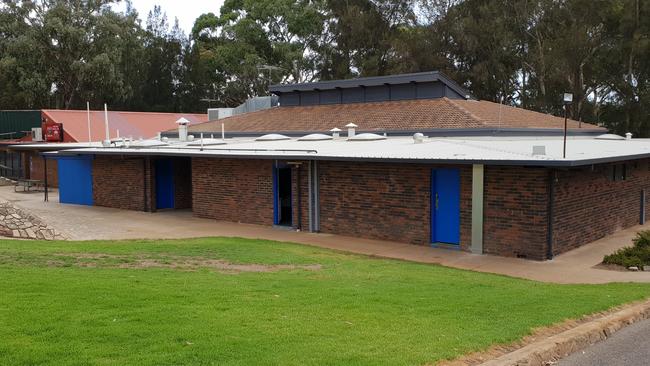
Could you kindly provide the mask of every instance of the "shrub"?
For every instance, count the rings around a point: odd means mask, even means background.
[[[632,266],[641,267],[645,265],[650,265],[650,230],[648,231],[644,231],[637,233],[637,236],[633,240],[633,246],[623,248],[610,255],[605,256],[602,263],[609,264],[614,264],[623,266],[627,268]]]

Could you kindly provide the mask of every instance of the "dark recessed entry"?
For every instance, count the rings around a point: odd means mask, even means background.
[[[291,188],[292,184],[291,169],[289,166],[279,164],[274,167],[274,172],[273,176],[274,182],[273,186],[274,196],[274,224],[282,226],[292,226],[292,192]]]

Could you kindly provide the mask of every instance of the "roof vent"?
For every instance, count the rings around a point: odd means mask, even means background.
[[[258,137],[254,140],[257,141],[273,141],[290,140],[290,137],[285,135],[279,134],[269,134]]]
[[[424,134],[420,133],[415,133],[413,136],[414,143],[418,144],[419,143],[423,143],[425,138]]]
[[[332,136],[324,134],[318,133],[314,133],[316,134],[311,134],[298,138],[298,141],[317,141],[332,140],[333,138]]]
[[[332,137],[335,139],[339,138],[340,136],[341,129],[335,127],[329,131],[332,132]]]
[[[595,137],[595,139],[604,140],[625,140],[625,137],[620,136],[615,134],[605,134]]]
[[[629,132],[625,134],[625,139],[627,140],[631,140],[633,135],[633,134]]]
[[[356,133],[355,129],[358,127],[357,125],[353,123],[350,123],[345,126],[347,129],[348,127],[348,138],[354,137]]]
[[[179,140],[184,142],[188,140],[188,124],[191,122],[185,118],[182,117],[175,122],[178,124],[179,138]]]
[[[348,138],[348,141],[369,141],[384,140],[388,138],[385,136],[380,135],[372,133],[362,133],[357,135],[353,135],[353,136]]]

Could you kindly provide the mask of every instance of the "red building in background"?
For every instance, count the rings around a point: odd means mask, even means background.
[[[105,111],[65,110],[41,110],[41,128],[32,128],[31,134],[26,134],[23,138],[3,142],[5,152],[12,155],[20,168],[20,177],[12,176],[12,178],[20,178],[45,180],[45,162],[41,152],[73,147],[73,143],[81,146],[99,142],[106,139]],[[209,121],[206,114],[136,112],[108,111],[109,138],[125,137],[134,139],[155,137],[158,133],[176,128],[176,121],[181,118],[189,120],[191,125]],[[49,186],[58,186],[57,165],[56,160],[49,160],[47,166],[47,175]],[[60,143],[71,143],[70,147]],[[8,145],[14,145],[13,149],[8,148]],[[16,131],[24,133],[29,131]]]

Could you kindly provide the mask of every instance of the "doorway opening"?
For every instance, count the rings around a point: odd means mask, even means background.
[[[281,226],[292,226],[292,192],[291,188],[292,184],[292,179],[291,168],[287,166],[279,166],[274,170],[275,180],[274,178],[275,187],[274,191],[275,195],[274,210],[275,217],[274,224]]]
[[[155,160],[155,183],[154,187],[155,191],[155,197],[154,205],[155,211],[175,209],[192,209],[192,182],[191,159],[183,157],[166,158],[160,157]]]

